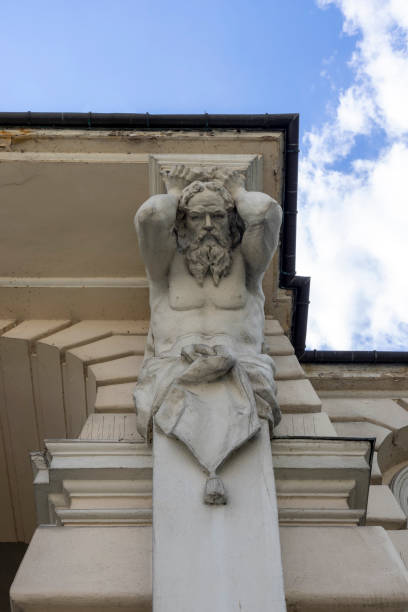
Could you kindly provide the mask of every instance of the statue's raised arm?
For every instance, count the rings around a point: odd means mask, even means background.
[[[265,193],[252,191],[248,192],[244,186],[245,181],[242,173],[233,172],[225,183],[234,200],[238,214],[244,225],[244,232],[241,243],[241,251],[247,267],[248,281],[258,283],[265,272],[278,245],[280,228],[282,219],[282,209],[276,201]]]
[[[139,245],[149,279],[156,282],[162,280],[167,276],[169,267],[176,248],[176,240],[174,234],[174,226],[178,202],[178,197],[174,194],[160,194],[151,197],[141,206],[135,216],[135,224]]]
[[[140,207],[135,216],[135,225],[140,249],[150,280],[157,282],[166,278],[177,246],[175,230],[176,217],[181,193],[187,182],[189,170],[183,166],[177,166],[173,171],[162,174],[166,187],[167,193],[152,196]]]

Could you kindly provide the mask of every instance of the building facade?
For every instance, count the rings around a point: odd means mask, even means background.
[[[12,567],[11,556],[18,556],[23,542],[29,547],[11,588],[12,610],[86,611],[149,610],[152,606],[152,452],[137,433],[132,395],[142,361],[149,325],[148,285],[132,224],[134,213],[149,195],[165,191],[159,170],[164,165],[196,161],[242,169],[246,173],[247,188],[266,192],[281,204],[284,215],[280,247],[264,279],[266,344],[277,368],[278,399],[284,416],[271,441],[277,493],[285,596],[288,610],[408,610],[408,548],[406,475],[408,468],[408,368],[405,354],[369,363],[370,355],[355,363],[345,356],[304,354],[309,280],[295,273],[298,119],[296,115],[235,116],[57,115],[3,114],[0,118],[0,179],[2,188],[0,258],[0,385],[0,488],[2,496],[0,527],[4,566]]]

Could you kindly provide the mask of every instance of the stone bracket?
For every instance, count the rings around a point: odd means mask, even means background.
[[[365,525],[372,458],[372,440],[282,437],[272,439],[272,445],[278,502],[280,525]]]
[[[170,170],[175,166],[183,164],[188,167],[199,167],[210,168],[215,166],[245,171],[246,177],[246,189],[249,191],[263,191],[263,155],[242,155],[188,154],[167,154],[165,155],[150,155],[149,160],[149,187],[150,195],[154,195],[167,192],[161,176],[161,170]]]

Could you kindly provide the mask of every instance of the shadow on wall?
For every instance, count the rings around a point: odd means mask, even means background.
[[[23,543],[0,543],[0,612],[10,612],[9,593],[10,588],[18,568],[27,549],[27,544]]]

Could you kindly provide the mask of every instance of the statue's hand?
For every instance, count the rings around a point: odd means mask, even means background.
[[[167,193],[175,195],[178,197],[180,197],[182,191],[191,180],[191,172],[186,166],[182,165],[177,165],[169,170],[165,169],[161,171],[161,175],[167,189]]]

